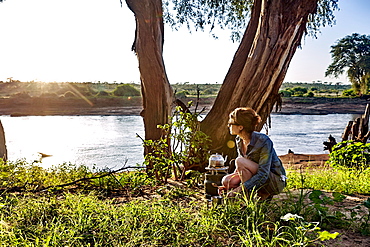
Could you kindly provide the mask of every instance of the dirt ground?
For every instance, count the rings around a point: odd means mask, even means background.
[[[329,159],[329,154],[303,154],[287,153],[289,154],[279,156],[280,159],[284,165],[284,167],[293,169],[308,168],[314,168],[321,167],[325,166],[325,162]]]
[[[364,236],[359,233],[355,232],[350,229],[347,230],[343,229],[332,229],[328,232],[333,233],[338,232],[339,234],[336,239],[324,241],[322,244],[329,247],[370,247],[370,236]],[[326,205],[329,209],[330,212],[334,212],[339,211],[345,214],[349,217],[349,209],[351,209],[362,204],[370,195],[363,195],[357,194],[355,195],[346,195],[346,198],[342,202],[338,202],[333,205]],[[287,195],[281,194],[273,198],[273,200],[277,200],[284,199]],[[361,206],[361,210],[363,211],[362,215],[368,214],[368,210],[365,206]],[[298,195],[301,192],[297,190],[298,191],[290,191],[290,193]],[[332,193],[324,192],[324,195],[330,197]],[[305,189],[304,193],[308,193],[309,191]],[[306,202],[308,204],[308,198]]]
[[[288,154],[279,156],[283,163],[285,168],[292,169],[313,169],[326,166],[325,163],[329,158],[329,154],[296,154],[290,153]],[[333,233],[336,232],[341,233],[336,239],[327,241],[324,242],[326,246],[333,247],[331,246],[346,247],[370,247],[370,236],[363,236],[350,230],[337,229],[333,229],[329,232]],[[360,205],[369,198],[370,195],[353,194],[351,195],[346,195],[346,198],[342,202],[332,205],[328,206],[330,211],[334,212],[339,211],[349,216],[349,210],[355,207]],[[369,213],[369,209],[364,206],[361,206],[362,215],[366,215]],[[282,194],[274,198],[274,200],[282,199],[286,196]],[[290,191],[294,194],[299,194],[299,191]],[[329,197],[331,193],[327,192],[323,193]],[[306,189],[305,193],[309,192]]]

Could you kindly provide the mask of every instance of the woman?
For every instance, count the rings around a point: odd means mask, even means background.
[[[235,161],[235,171],[231,174],[225,176],[222,180],[222,185],[219,189],[220,193],[224,190],[231,190],[227,196],[235,196],[238,192],[242,192],[243,186],[247,193],[256,189],[262,200],[271,197],[281,192],[286,184],[286,173],[284,168],[273,147],[273,143],[267,135],[254,131],[261,120],[260,116],[251,108],[242,107],[236,109],[230,113],[229,118],[228,126],[231,135],[237,135],[236,142],[238,156]]]

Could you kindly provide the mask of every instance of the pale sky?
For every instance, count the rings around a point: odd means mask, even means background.
[[[134,17],[125,4],[121,8],[119,0],[7,0],[0,5],[0,80],[5,81],[10,77],[22,81],[93,82],[102,81],[127,83],[140,81],[137,60],[131,49],[135,31]],[[231,42],[228,31],[217,33],[220,39],[216,40],[207,32],[194,32],[190,35],[185,27],[178,31],[173,31],[166,25],[165,30],[164,59],[168,77],[171,83],[183,82],[198,83],[222,83],[238,45]],[[370,35],[370,0],[339,0],[340,11],[336,13],[336,26],[323,28],[317,39],[307,37],[303,42],[302,49],[297,51],[289,68],[285,81],[298,82],[326,81],[331,82],[347,82],[345,75],[338,79],[324,77],[325,70],[331,62],[330,46],[340,39],[355,32]]]

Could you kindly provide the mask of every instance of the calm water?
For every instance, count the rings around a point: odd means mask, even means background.
[[[69,162],[76,164],[95,165],[102,167],[119,168],[128,160],[128,165],[134,165],[143,161],[143,154],[142,141],[136,134],[144,138],[143,122],[141,116],[38,116],[18,117],[0,116],[5,131],[9,160],[25,159],[31,161],[39,159],[39,152],[53,156],[42,158],[43,165],[47,166]],[[272,127],[269,131],[269,136],[273,140],[276,151],[279,155],[286,154],[289,148],[297,153],[316,154],[323,153],[323,143],[331,133],[339,141],[342,133],[349,120],[352,120],[354,116],[349,114],[333,114],[329,115],[272,115]]]

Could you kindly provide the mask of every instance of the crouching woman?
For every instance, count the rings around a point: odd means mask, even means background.
[[[262,201],[280,193],[286,185],[286,173],[284,168],[273,147],[273,143],[267,135],[255,131],[257,126],[261,121],[260,117],[252,108],[241,107],[234,110],[229,116],[228,126],[231,135],[236,135],[235,139],[238,156],[235,161],[235,171],[225,176],[222,181],[222,186],[219,187],[219,192],[221,195],[224,191],[228,191],[227,196],[232,197],[243,191],[247,192],[257,191]]]

